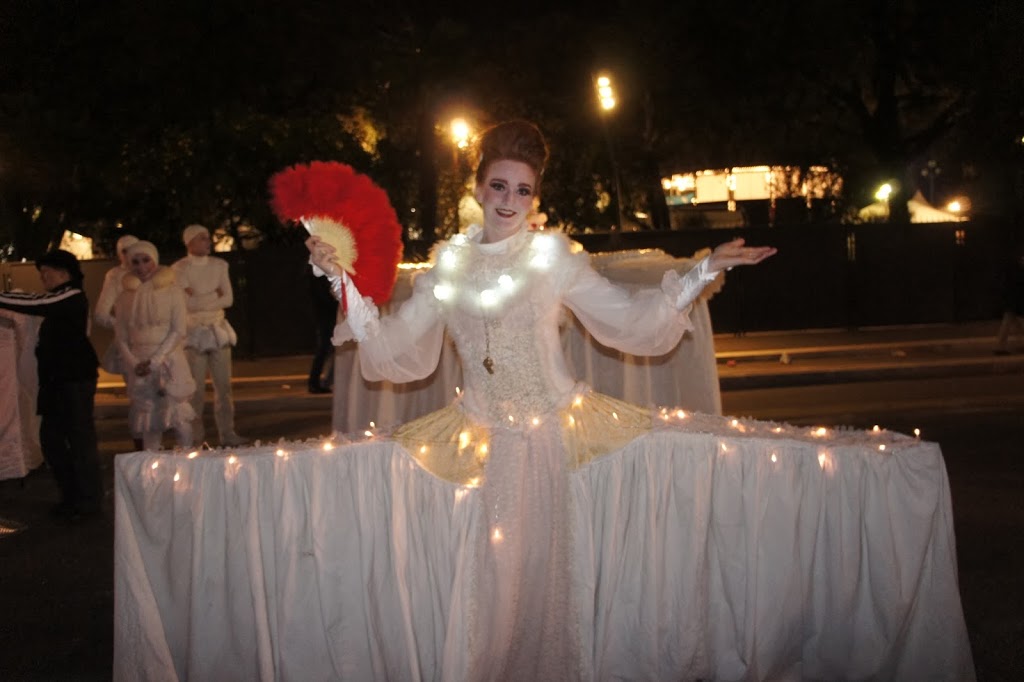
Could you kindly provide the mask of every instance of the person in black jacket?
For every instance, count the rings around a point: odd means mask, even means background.
[[[99,514],[102,495],[93,412],[98,373],[98,358],[87,334],[89,304],[82,288],[83,274],[75,255],[63,250],[54,250],[37,259],[36,265],[47,294],[0,293],[0,308],[42,317],[36,349],[38,380],[37,412],[40,416],[40,441],[44,458],[51,469],[61,493],[61,501],[54,509],[55,514],[68,518]]]

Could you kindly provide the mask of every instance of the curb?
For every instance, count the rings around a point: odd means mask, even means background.
[[[973,376],[1001,376],[1019,374],[1024,375],[1024,357],[995,359],[983,357],[909,365],[889,364],[878,364],[853,367],[827,369],[823,368],[802,370],[798,368],[783,372],[778,371],[752,372],[734,375],[723,374],[720,367],[719,384],[722,391],[843,384],[847,383],[891,381],[913,379],[953,378]]]

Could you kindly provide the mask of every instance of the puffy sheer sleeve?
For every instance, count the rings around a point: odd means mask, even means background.
[[[378,325],[374,325],[367,339],[359,344],[358,350],[362,376],[369,381],[387,380],[396,383],[415,381],[429,376],[437,367],[444,339],[444,326],[433,291],[434,278],[431,272],[425,272],[414,279],[412,295],[393,313],[381,317]],[[344,321],[335,331],[334,344],[339,344],[352,337]]]
[[[571,256],[578,261],[572,269],[573,275],[564,288],[563,301],[572,311],[587,330],[602,344],[633,355],[660,355],[668,352],[677,345],[686,331],[694,328],[689,320],[689,310],[705,285],[714,279],[714,275],[707,272],[707,259],[702,261],[683,276],[672,270],[666,272],[660,288],[644,288],[632,292],[611,282],[597,273],[590,265],[586,253]]]

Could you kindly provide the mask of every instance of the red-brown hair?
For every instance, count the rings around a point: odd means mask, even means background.
[[[536,173],[538,189],[548,159],[549,151],[545,139],[536,125],[524,120],[513,120],[497,124],[482,133],[478,143],[479,159],[475,177],[477,183],[483,183],[488,168],[494,161],[508,160],[523,162]]]

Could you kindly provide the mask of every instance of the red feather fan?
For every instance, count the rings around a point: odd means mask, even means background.
[[[302,221],[313,234],[321,234],[326,242],[336,246],[341,267],[349,272],[355,285],[363,296],[370,296],[378,305],[386,302],[392,294],[402,253],[401,226],[386,193],[368,177],[341,163],[314,161],[307,165],[299,164],[280,171],[271,177],[268,184],[271,197],[270,206],[281,222]]]

